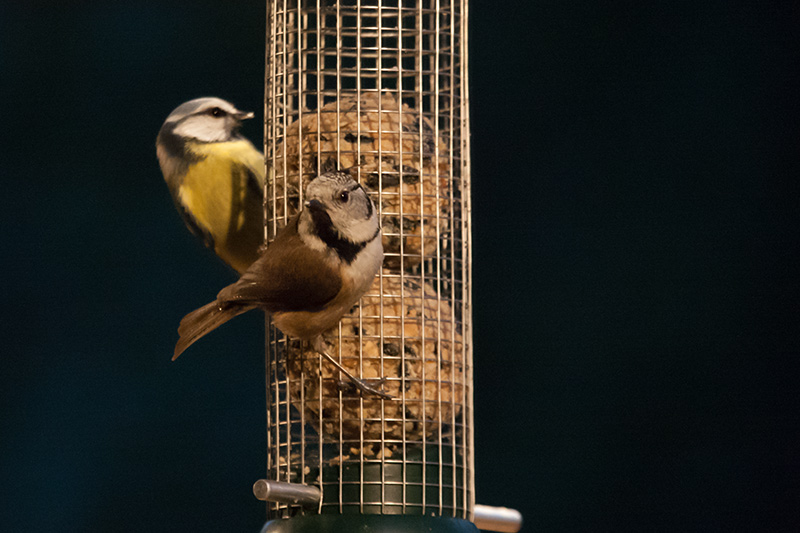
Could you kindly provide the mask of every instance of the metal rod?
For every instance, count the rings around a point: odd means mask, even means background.
[[[479,529],[504,533],[516,533],[521,529],[522,523],[522,516],[520,512],[514,509],[476,504],[474,507],[474,517],[473,522]]]
[[[314,486],[294,483],[280,482],[262,479],[255,482],[253,486],[253,492],[257,499],[264,501],[278,502],[296,505],[311,506],[317,505],[321,498],[321,493],[320,489]]]

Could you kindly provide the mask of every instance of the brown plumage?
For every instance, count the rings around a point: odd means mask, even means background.
[[[178,330],[180,338],[175,347],[173,360],[200,338],[236,316],[258,307],[271,314],[278,323],[291,312],[311,312],[321,310],[325,304],[333,300],[342,287],[341,280],[329,263],[325,253],[305,247],[298,233],[298,214],[279,233],[266,250],[248,269],[238,281],[222,289],[215,300],[186,315],[181,321]],[[302,327],[292,327],[291,322],[282,327],[276,323],[281,331],[291,336],[308,340],[317,335],[303,335]],[[334,327],[340,316],[322,326],[322,330]],[[309,271],[307,265],[317,265],[314,272]]]
[[[347,174],[335,172],[321,175],[310,182],[306,191],[305,208],[286,225],[236,282],[222,289],[214,301],[186,315],[178,327],[180,337],[174,349],[173,360],[195,342],[229,320],[252,309],[259,308],[270,314],[274,325],[288,336],[311,342],[315,350],[325,357],[353,382],[359,390],[386,398],[391,397],[354,376],[327,353],[323,333],[336,325],[345,313],[353,306],[369,287],[382,262],[383,255],[378,216],[368,193]]]

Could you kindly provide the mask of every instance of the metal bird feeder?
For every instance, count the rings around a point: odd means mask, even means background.
[[[325,170],[346,169],[372,193],[381,217],[385,256],[383,268],[360,303],[326,337],[331,355],[358,377],[377,380],[393,401],[360,394],[343,382],[336,369],[305,344],[286,338],[268,323],[266,355],[268,461],[266,478],[253,486],[257,497],[269,501],[266,531],[343,530],[369,525],[377,530],[416,531],[423,525],[441,531],[474,531],[475,494],[473,453],[470,175],[467,76],[467,0],[268,0],[265,96],[265,151],[268,173],[265,195],[266,242],[301,208],[306,184]]]

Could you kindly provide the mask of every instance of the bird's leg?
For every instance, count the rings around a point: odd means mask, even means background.
[[[342,365],[326,352],[327,346],[322,336],[320,334],[312,343],[314,350],[331,362],[334,366],[350,380],[355,387],[363,393],[372,394],[380,397],[384,399],[393,399],[393,397],[379,389],[370,385],[364,380],[357,378],[352,374]],[[380,384],[384,380],[378,380]]]

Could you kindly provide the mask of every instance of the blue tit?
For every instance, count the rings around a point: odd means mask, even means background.
[[[265,167],[263,154],[238,132],[242,121],[253,117],[253,112],[243,112],[227,101],[218,98],[206,97],[192,100],[182,104],[169,115],[159,131],[156,143],[157,155],[162,172],[176,207],[190,231],[197,236],[225,262],[241,274],[257,259],[259,248],[263,242],[263,190],[265,179]]]

